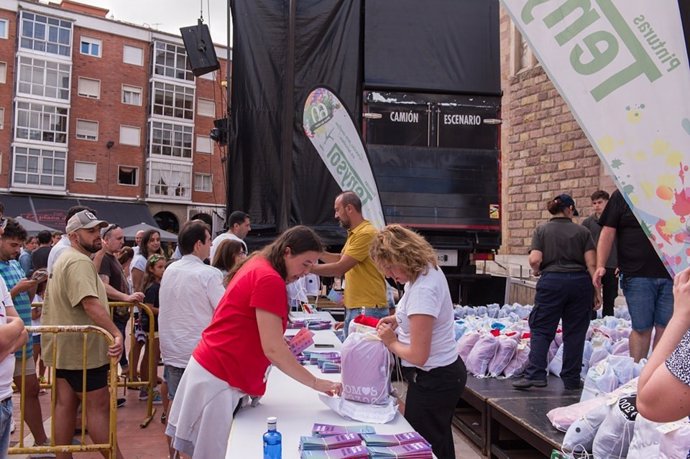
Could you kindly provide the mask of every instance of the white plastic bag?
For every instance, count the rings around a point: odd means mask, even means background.
[[[614,404],[610,405],[610,409],[607,416],[600,426],[594,440],[592,452],[595,458],[626,458],[634,430],[635,420],[637,416],[636,401],[636,395],[627,395],[619,398]]]
[[[669,459],[686,458],[690,450],[690,423],[686,420],[672,423],[660,427],[662,434],[659,447],[659,459]]]
[[[596,434],[600,426],[610,411],[608,405],[601,404],[591,409],[583,416],[570,425],[564,437],[562,445],[563,452],[570,454],[577,453],[591,452]]]
[[[558,349],[555,355],[548,365],[548,371],[555,375],[559,377],[562,370],[563,362],[563,349],[564,347],[562,343],[558,348]]]
[[[486,375],[489,364],[495,355],[498,347],[498,342],[497,338],[490,334],[481,337],[470,352],[465,363],[467,370],[472,374],[478,377],[482,377]]]
[[[635,423],[633,436],[627,456],[628,459],[644,459],[655,458],[659,456],[660,442],[662,434],[658,427],[664,424],[651,421],[638,414]]]

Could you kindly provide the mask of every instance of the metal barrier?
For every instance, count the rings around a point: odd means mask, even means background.
[[[140,424],[141,429],[147,427],[155,415],[156,410],[153,406],[153,395],[157,380],[157,369],[158,363],[155,359],[154,352],[154,344],[155,328],[154,315],[150,307],[142,303],[136,304],[125,302],[109,302],[111,313],[111,317],[115,308],[120,307],[127,307],[130,311],[130,346],[128,355],[129,369],[124,381],[118,381],[118,387],[124,387],[125,389],[139,389],[146,386],[148,392],[146,417]],[[132,315],[133,310],[135,307],[139,309],[140,313],[146,313],[149,318],[149,327],[146,345],[148,349],[148,380],[134,380],[134,374],[139,362],[133,362],[133,349],[136,344],[135,325]]]
[[[116,425],[117,371],[117,358],[110,358],[110,366],[108,386],[110,391],[109,404],[109,442],[105,444],[85,444],[86,409],[82,409],[81,416],[81,437],[79,445],[55,445],[55,408],[56,404],[55,367],[50,367],[51,381],[51,426],[50,430],[51,446],[41,446],[25,447],[24,442],[24,414],[26,379],[26,346],[32,343],[27,343],[22,347],[21,376],[20,418],[18,423],[19,431],[19,441],[18,446],[10,447],[7,454],[30,454],[90,452],[107,451],[110,459],[116,459],[117,444]],[[51,333],[55,334],[64,333],[81,333],[83,337],[82,354],[82,388],[82,400],[86,400],[86,393],[87,337],[88,333],[99,333],[103,335],[110,347],[114,342],[114,338],[108,331],[96,326],[87,325],[85,326],[48,326],[26,327],[28,332]],[[58,346],[58,342],[56,338],[52,350],[52,361],[56,361]]]

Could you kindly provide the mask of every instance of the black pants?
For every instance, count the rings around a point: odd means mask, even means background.
[[[451,424],[454,411],[467,381],[467,372],[463,361],[459,357],[454,363],[427,371],[412,367],[403,367],[403,374],[408,383],[405,411],[405,417],[413,428],[425,438],[432,446],[433,452],[438,459],[455,459],[455,455]]]
[[[537,283],[535,304],[529,318],[531,336],[530,345],[529,363],[525,373],[526,378],[536,380],[546,380],[549,347],[554,338],[560,318],[562,319],[563,341],[563,362],[561,378],[566,388],[579,388],[584,344],[590,320],[593,301],[593,289],[591,278],[587,272],[561,273],[544,272]]]
[[[618,278],[615,274],[615,268],[610,268],[606,267],[606,272],[602,278],[602,316],[614,316],[614,302],[618,295]]]

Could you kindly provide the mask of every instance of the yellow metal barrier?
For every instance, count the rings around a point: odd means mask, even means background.
[[[72,453],[79,452],[91,452],[106,451],[110,459],[116,459],[117,443],[116,427],[117,369],[117,358],[110,358],[109,384],[110,393],[109,402],[110,407],[109,414],[109,442],[105,444],[85,444],[86,409],[82,408],[81,417],[81,440],[79,445],[54,445],[55,431],[55,407],[57,398],[55,384],[55,367],[50,367],[51,379],[51,426],[50,431],[51,445],[27,447],[24,444],[24,411],[26,375],[26,346],[32,343],[28,343],[23,346],[21,364],[21,388],[19,430],[19,441],[18,446],[10,447],[8,454],[38,454],[68,452]],[[83,337],[82,354],[83,369],[82,376],[82,405],[86,397],[87,333],[99,333],[103,335],[109,346],[114,343],[114,339],[110,333],[100,327],[87,325],[88,326],[48,326],[26,327],[29,332],[50,333],[56,334],[61,333],[81,333]],[[52,351],[53,362],[56,361],[59,340],[55,339]]]
[[[126,307],[130,309],[130,346],[128,355],[129,369],[124,381],[118,382],[118,386],[131,389],[139,389],[146,386],[148,392],[146,417],[140,424],[141,429],[147,427],[155,415],[156,411],[153,407],[153,395],[157,380],[157,371],[158,363],[155,359],[154,352],[154,342],[155,328],[154,315],[150,307],[142,303],[136,304],[125,302],[109,302],[110,309],[112,314],[115,308],[120,307]],[[140,314],[145,313],[149,316],[149,327],[146,345],[148,349],[148,380],[134,380],[134,374],[139,362],[133,362],[133,349],[136,344],[135,325],[132,315],[133,310],[136,306],[140,310]]]

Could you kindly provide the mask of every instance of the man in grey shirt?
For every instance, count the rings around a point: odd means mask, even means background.
[[[612,249],[605,266],[606,272],[602,279],[602,316],[614,316],[614,304],[615,300],[618,295],[618,278],[617,271],[618,265],[616,243],[614,242]],[[582,223],[591,233],[596,247],[602,228],[599,223],[599,219],[605,208],[609,200],[610,196],[606,191],[598,190],[591,195],[591,198],[594,214],[586,218]]]

